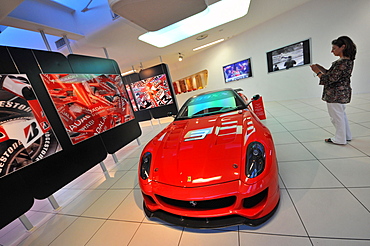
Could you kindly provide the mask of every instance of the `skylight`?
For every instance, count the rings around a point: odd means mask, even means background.
[[[164,47],[182,40],[205,31],[245,16],[248,12],[250,0],[221,0],[209,6],[203,11],[199,13],[178,22],[154,32],[148,32],[140,36],[139,35],[139,40],[143,41],[157,47]]]

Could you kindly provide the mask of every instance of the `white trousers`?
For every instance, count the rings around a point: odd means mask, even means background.
[[[332,142],[336,143],[337,144],[347,144],[347,141],[352,139],[352,135],[349,126],[348,120],[345,112],[345,108],[346,108],[345,104],[335,103],[327,103],[328,112],[332,123],[336,129],[334,137],[331,138]]]

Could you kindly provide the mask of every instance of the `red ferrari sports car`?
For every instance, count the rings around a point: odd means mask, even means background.
[[[142,191],[144,211],[148,217],[156,217],[176,225],[195,228],[211,228],[243,224],[254,226],[260,225],[272,216],[277,208],[280,198],[277,160],[272,136],[269,130],[262,124],[249,105],[247,97],[239,91],[231,89],[226,89],[204,93],[193,97],[186,101],[172,123],[163,130],[146,145],[141,155],[138,173],[140,186]],[[256,95],[252,100],[256,100],[260,97]]]

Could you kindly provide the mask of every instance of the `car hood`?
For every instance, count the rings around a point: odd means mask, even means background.
[[[215,115],[199,118],[175,121],[153,139],[151,143],[156,146],[154,153],[153,151],[152,168],[153,172],[151,176],[154,181],[171,185],[186,187],[196,187],[231,181],[239,179],[241,170],[244,170],[244,166],[245,146],[249,135],[253,133],[253,118],[248,110],[240,110],[219,115]]]

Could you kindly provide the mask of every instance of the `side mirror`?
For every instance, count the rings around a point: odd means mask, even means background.
[[[258,94],[257,94],[253,96],[253,101],[256,100],[260,99],[260,95]]]

